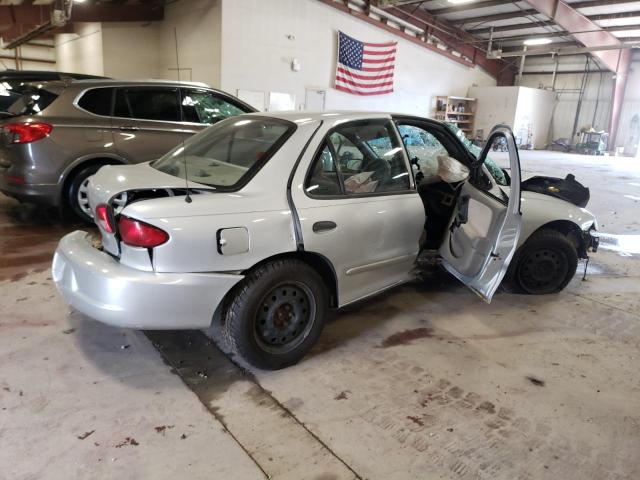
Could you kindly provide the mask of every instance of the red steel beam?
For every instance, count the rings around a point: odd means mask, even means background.
[[[591,54],[596,56],[606,68],[616,73],[615,84],[613,89],[612,108],[610,122],[610,137],[614,147],[616,138],[619,119],[623,101],[625,88],[629,70],[631,52],[629,48],[623,48],[623,43],[617,38],[561,0],[526,0],[529,5],[550,18],[586,47],[615,46],[621,46],[620,50],[595,51]]]
[[[427,12],[421,9],[414,10],[407,7],[393,7],[389,9],[393,15],[417,26],[422,28],[426,25],[431,25],[436,24],[446,28],[440,29],[432,29],[429,33],[446,45],[473,60],[473,63],[481,67],[497,79],[499,85],[512,85],[515,73],[511,65],[502,60],[488,59],[485,51],[479,48],[478,39],[467,32],[451,25],[444,21],[435,19]],[[446,33],[447,30],[452,33]]]
[[[391,33],[421,46],[427,49],[438,53],[450,59],[468,67],[475,67],[474,63],[443,49],[439,48],[435,45],[426,42],[416,37],[407,34],[401,30],[390,26],[380,21],[370,17],[360,12],[350,9],[347,5],[329,0],[319,0],[320,2],[335,8],[349,14],[366,22],[374,25]]]

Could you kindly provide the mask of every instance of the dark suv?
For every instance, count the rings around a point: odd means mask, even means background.
[[[59,207],[67,206],[84,220],[90,221],[92,216],[86,193],[88,178],[104,165],[138,163],[156,159],[193,134],[227,117],[256,110],[233,96],[201,84],[181,82],[152,81],[79,80],[52,82],[35,85],[11,106],[0,124],[0,191],[21,201],[47,204]]]

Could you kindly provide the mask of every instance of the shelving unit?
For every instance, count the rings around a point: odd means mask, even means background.
[[[442,121],[455,124],[470,137],[474,134],[474,129],[476,106],[476,99],[472,98],[451,96],[436,96],[436,105],[435,118]]]

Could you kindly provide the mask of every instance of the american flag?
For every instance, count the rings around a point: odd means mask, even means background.
[[[393,80],[397,42],[377,43],[361,42],[339,31],[339,52],[336,70],[335,89],[358,95],[379,95],[393,92]]]

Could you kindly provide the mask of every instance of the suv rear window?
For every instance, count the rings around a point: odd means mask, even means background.
[[[58,96],[58,95],[42,88],[34,88],[32,89],[26,89],[23,93],[20,98],[15,101],[8,109],[8,113],[16,116],[36,114],[45,110]]]
[[[167,174],[214,187],[220,190],[232,190],[240,188],[261,168],[295,130],[295,125],[283,120],[267,117],[252,117],[240,116],[226,119],[193,136],[153,163],[152,167]]]
[[[113,88],[95,88],[97,89],[92,89],[85,92],[78,102],[79,107],[91,113],[98,115],[109,116],[111,113],[111,103]]]

